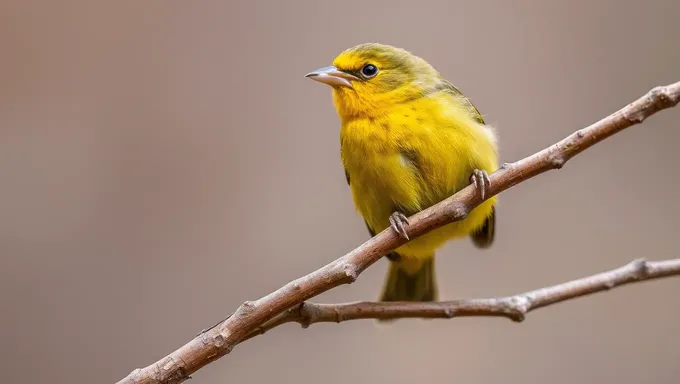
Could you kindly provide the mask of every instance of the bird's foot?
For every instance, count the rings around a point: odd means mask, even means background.
[[[408,219],[403,213],[396,211],[389,217],[389,221],[392,228],[399,235],[409,241],[408,233],[407,235],[405,228],[409,223]]]
[[[486,189],[491,183],[489,176],[487,172],[483,170],[475,169],[470,177],[470,182],[474,184],[475,188],[479,190],[482,199],[486,198],[485,197]]]

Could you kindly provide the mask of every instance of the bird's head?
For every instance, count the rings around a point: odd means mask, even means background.
[[[333,96],[335,105],[341,118],[350,118],[360,116],[374,116],[382,114],[393,105],[412,99],[417,98],[439,81],[439,74],[424,60],[402,49],[386,45],[374,43],[368,43],[355,46],[344,51],[335,58],[333,65],[310,72],[305,76],[311,79],[329,85],[333,88]]]

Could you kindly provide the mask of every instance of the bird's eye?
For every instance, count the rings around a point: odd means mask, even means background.
[[[377,75],[378,71],[378,69],[375,65],[371,64],[367,64],[361,68],[361,74],[366,78],[371,78]]]

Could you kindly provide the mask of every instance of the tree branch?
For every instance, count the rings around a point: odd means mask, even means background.
[[[529,312],[553,304],[607,290],[632,283],[678,275],[680,275],[680,258],[661,261],[653,261],[637,260],[616,269],[580,279],[507,297],[498,298],[466,299],[438,302],[363,302],[336,304],[324,304],[305,302],[281,313],[252,332],[244,341],[286,323],[297,322],[305,328],[314,323],[327,322],[341,322],[360,319],[434,318],[475,317],[502,317],[521,323]]]
[[[344,256],[305,276],[292,281],[281,288],[253,302],[244,302],[233,315],[219,325],[203,332],[183,346],[152,365],[132,372],[118,383],[157,384],[180,383],[189,378],[192,373],[230,352],[234,346],[248,338],[261,327],[281,313],[297,306],[313,297],[340,285],[354,282],[363,271],[382,257],[407,242],[388,228]],[[581,129],[555,144],[533,155],[511,164],[506,164],[490,176],[491,182],[486,194],[487,199],[517,184],[547,171],[560,168],[575,155],[624,129],[643,122],[646,118],[659,111],[677,105],[680,100],[680,82],[669,85],[654,88],[642,97],[618,111],[588,127]],[[411,240],[446,224],[464,219],[468,213],[482,202],[473,186],[468,186],[445,200],[410,217],[407,232]]]

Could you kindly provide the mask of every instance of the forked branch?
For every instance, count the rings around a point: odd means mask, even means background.
[[[529,312],[553,304],[607,290],[631,283],[677,275],[680,275],[680,258],[661,261],[653,261],[637,260],[616,269],[580,279],[511,296],[498,298],[466,299],[438,302],[415,303],[411,302],[363,302],[336,304],[324,304],[304,302],[278,315],[255,330],[248,338],[252,338],[278,326],[290,322],[297,322],[305,328],[314,323],[327,322],[341,322],[360,319],[434,318],[475,317],[503,317],[520,323]]]
[[[344,256],[305,276],[292,281],[281,288],[253,302],[246,302],[238,308],[234,314],[217,326],[202,333],[186,344],[155,363],[141,369],[136,369],[118,384],[136,383],[141,384],[180,383],[202,367],[230,352],[234,346],[250,337],[269,322],[285,311],[298,307],[307,300],[339,285],[351,283],[367,268],[386,254],[407,242],[388,228]],[[680,100],[680,82],[655,88],[641,98],[603,119],[570,135],[561,141],[535,154],[511,164],[507,164],[489,176],[491,182],[486,194],[487,199],[517,184],[547,171],[560,168],[572,157],[599,142],[629,127],[643,122],[646,118],[659,111],[677,105]],[[468,186],[445,200],[410,217],[407,232],[411,240],[448,223],[464,219],[470,211],[482,202],[473,186]],[[555,300],[554,292],[547,291],[543,296],[545,305],[562,300]],[[352,304],[351,310],[365,309]],[[543,306],[534,304],[526,310]]]

